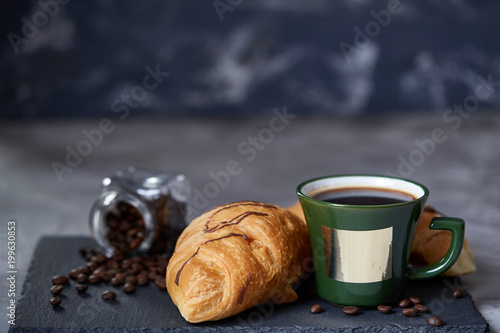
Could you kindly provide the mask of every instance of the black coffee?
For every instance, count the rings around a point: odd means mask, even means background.
[[[347,188],[343,189],[335,189],[324,191],[312,196],[314,199],[331,203],[353,205],[383,205],[401,203],[414,200],[414,197],[407,193],[397,191],[372,188]]]

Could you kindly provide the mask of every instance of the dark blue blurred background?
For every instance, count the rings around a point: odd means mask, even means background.
[[[2,42],[1,46],[0,117],[4,119],[31,120],[59,118],[101,117],[113,115],[125,117],[215,116],[234,117],[255,115],[285,105],[296,113],[346,115],[380,112],[441,112],[473,95],[480,84],[479,76],[500,82],[500,45],[498,41],[500,2],[492,0],[392,1],[263,0],[163,1],[102,0],[98,1],[39,0],[35,1],[3,1],[1,7]],[[500,105],[499,88],[495,92],[480,100],[479,109],[497,109]]]

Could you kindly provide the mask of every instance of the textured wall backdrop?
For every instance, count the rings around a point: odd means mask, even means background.
[[[434,1],[391,0],[387,1],[361,0],[351,1],[301,0],[119,1],[36,0],[32,1],[5,1],[1,6],[2,43],[1,48],[0,113],[2,118],[26,120],[48,118],[91,116],[99,117],[115,113],[119,116],[161,116],[206,115],[229,116],[252,115],[285,105],[296,112],[351,115],[369,112],[394,111],[425,111],[444,112],[455,104],[476,103],[483,109],[494,109],[500,106],[500,89],[494,89],[495,82],[500,87],[500,44],[498,40],[500,3],[493,0],[456,0]]]

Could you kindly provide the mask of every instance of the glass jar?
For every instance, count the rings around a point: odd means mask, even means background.
[[[175,242],[182,231],[187,225],[187,208],[190,195],[190,183],[185,175],[177,173],[166,173],[142,168],[130,167],[103,179],[101,193],[91,208],[89,224],[93,237],[106,256],[110,257],[118,253],[126,254],[128,253],[171,254],[175,246]]]

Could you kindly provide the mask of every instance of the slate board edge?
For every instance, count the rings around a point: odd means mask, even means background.
[[[78,329],[50,328],[11,328],[8,333],[55,333],[90,332],[104,333],[119,332],[141,333],[180,332],[228,332],[295,332],[299,333],[322,332],[333,332],[337,333],[352,332],[368,333],[375,332],[423,332],[421,328],[388,325],[386,326],[364,327],[328,328],[322,327],[290,327],[286,326],[282,327],[261,327],[257,328],[241,327],[199,327],[169,328],[157,328],[153,329],[137,328],[100,328]],[[428,327],[423,331],[428,332],[489,332],[488,325],[483,326],[479,325],[467,326],[453,326],[448,325],[440,327]]]

